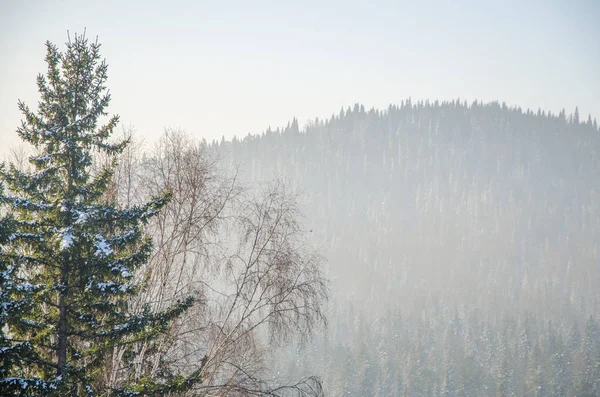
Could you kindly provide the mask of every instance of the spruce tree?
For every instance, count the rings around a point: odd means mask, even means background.
[[[31,356],[32,350],[31,344],[27,341],[13,340],[7,332],[8,327],[16,329],[27,325],[26,318],[33,305],[32,300],[32,294],[38,289],[19,276],[18,262],[7,260],[2,253],[4,245],[14,238],[15,224],[13,216],[6,215],[0,218],[0,326],[0,374],[0,390],[3,395],[16,394],[26,388],[33,389],[37,384],[36,379],[29,379],[21,376],[24,372],[24,364],[22,357]],[[1,184],[0,186],[0,203],[4,197]]]
[[[577,397],[598,397],[600,394],[600,328],[591,315],[587,320],[583,339],[581,349],[582,365],[579,372],[575,389]]]
[[[127,145],[127,141],[112,143],[110,137],[119,120],[117,116],[107,117],[110,95],[106,87],[107,63],[101,59],[99,43],[89,43],[85,36],[77,35],[66,43],[66,52],[60,52],[56,46],[47,41],[47,75],[38,75],[37,84],[41,99],[36,113],[22,102],[18,105],[25,118],[17,131],[21,138],[33,146],[34,155],[30,157],[31,171],[21,170],[13,164],[0,167],[0,189],[4,183],[4,195],[0,190],[0,215],[4,214],[0,226],[0,321],[6,325],[0,332],[0,394],[80,396],[107,395],[155,395],[182,390],[201,381],[195,374],[168,374],[159,379],[120,379],[113,385],[104,384],[102,375],[115,347],[155,338],[194,303],[192,298],[176,302],[167,310],[155,311],[148,305],[141,312],[129,313],[128,302],[140,292],[141,284],[136,278],[136,269],[147,262],[152,250],[151,239],[144,235],[143,225],[169,201],[169,193],[151,199],[143,205],[122,209],[106,194],[118,156]],[[99,157],[110,161],[99,162]],[[124,360],[135,359],[126,355]]]

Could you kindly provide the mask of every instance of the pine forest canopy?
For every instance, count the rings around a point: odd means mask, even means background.
[[[288,179],[303,189],[302,205],[315,239],[321,242],[329,265],[334,299],[327,335],[320,337],[297,359],[295,351],[281,353],[280,362],[294,375],[316,370],[322,375],[326,391],[333,396],[396,395],[419,396],[567,396],[600,396],[600,335],[598,328],[600,309],[600,135],[596,119],[563,112],[557,114],[512,108],[500,103],[418,102],[407,100],[383,110],[367,110],[359,104],[323,120],[316,120],[301,131],[296,120],[287,127],[212,145],[228,167],[243,163],[241,179],[254,182],[277,176]]]

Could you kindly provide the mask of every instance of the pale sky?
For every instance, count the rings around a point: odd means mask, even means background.
[[[196,136],[210,140],[261,132],[269,126],[283,126],[295,116],[303,124],[310,119],[326,117],[358,102],[368,107],[384,108],[403,99],[439,99],[496,100],[527,108],[572,112],[579,105],[581,118],[600,117],[600,0],[561,1],[348,1],[163,1],[1,0],[0,13],[0,153],[18,142],[15,130],[22,118],[16,107],[19,98],[34,108],[39,98],[35,84],[37,74],[45,71],[45,40],[51,40],[63,50],[68,31],[81,33],[85,27],[89,38],[98,37],[109,66],[108,84],[113,100],[108,112],[119,114],[124,125],[132,125],[141,136],[153,140],[167,127],[179,127]]]

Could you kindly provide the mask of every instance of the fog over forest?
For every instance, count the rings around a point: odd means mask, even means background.
[[[600,397],[600,126],[600,0],[538,1],[302,1],[80,1],[0,1],[0,112],[0,397]]]
[[[552,114],[539,110],[524,110],[497,103],[431,102],[412,103],[410,99],[384,109],[367,109],[358,104],[324,120],[316,120],[301,130],[295,120],[284,128],[270,129],[264,133],[212,144],[224,167],[238,168],[240,178],[250,184],[281,178],[302,192],[300,198],[306,226],[326,257],[334,298],[329,313],[329,328],[304,349],[282,351],[276,361],[286,374],[320,373],[331,396],[584,396],[597,396],[600,371],[600,133],[596,120],[577,114]]]

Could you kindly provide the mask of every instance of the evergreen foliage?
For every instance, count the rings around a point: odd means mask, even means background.
[[[421,102],[406,101],[383,110],[366,110],[358,104],[324,120],[311,121],[299,133],[288,126],[212,146],[228,164],[242,163],[240,178],[251,183],[276,176],[289,179],[305,192],[302,203],[315,239],[323,242],[333,284],[334,297],[327,334],[303,351],[299,360],[295,351],[281,351],[280,361],[294,363],[288,371],[296,376],[314,370],[322,374],[326,391],[333,396],[395,395],[422,396],[599,396],[600,362],[597,327],[600,316],[600,205],[600,130],[591,116],[556,114],[510,107],[503,103]]]
[[[55,45],[47,43],[47,75],[36,78],[41,99],[36,113],[20,101],[19,107],[25,118],[18,130],[19,137],[34,146],[35,154],[30,157],[31,171],[22,170],[13,164],[0,167],[0,180],[5,186],[4,193],[0,192],[3,217],[0,223],[0,322],[7,325],[0,331],[0,376],[0,394],[76,396],[113,395],[159,395],[188,388],[201,380],[196,375],[166,374],[158,378],[120,379],[116,385],[103,385],[100,376],[115,347],[154,339],[193,304],[192,297],[176,302],[162,311],[154,311],[148,304],[140,313],[129,313],[127,303],[140,292],[143,283],[135,277],[136,269],[148,261],[152,248],[151,238],[144,236],[144,224],[168,202],[170,195],[166,193],[141,205],[121,208],[106,195],[118,156],[127,145],[127,141],[112,143],[110,137],[119,120],[116,115],[106,119],[110,96],[106,88],[107,64],[101,59],[99,43],[89,43],[85,36],[77,35],[66,43],[66,51],[61,53]],[[131,366],[135,356],[125,355],[120,365]]]

